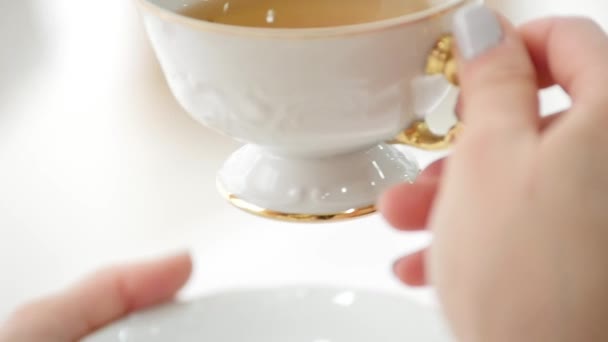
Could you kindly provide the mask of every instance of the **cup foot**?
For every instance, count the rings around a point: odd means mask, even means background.
[[[246,145],[230,156],[218,174],[217,182],[219,191],[233,205],[250,213],[269,218],[288,221],[309,222],[323,222],[349,219],[370,214],[376,211],[375,204],[378,197],[391,186],[405,182],[413,182],[420,171],[418,164],[415,160],[393,146],[386,144],[381,144],[359,151],[332,157],[316,158],[303,158],[273,155],[260,146]]]

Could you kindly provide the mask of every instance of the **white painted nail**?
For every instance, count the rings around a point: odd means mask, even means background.
[[[494,12],[484,5],[479,4],[475,4],[464,7],[455,14],[453,25],[453,30],[461,55],[467,60],[471,60],[499,45],[503,37],[503,31],[500,23]]]

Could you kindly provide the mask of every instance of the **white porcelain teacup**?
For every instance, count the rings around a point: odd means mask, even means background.
[[[453,15],[461,7],[477,0],[432,0],[428,9],[395,18],[361,24],[321,28],[284,29],[232,26],[192,19],[180,14],[180,9],[199,0],[138,0],[146,30],[173,93],[181,105],[199,122],[247,144],[228,158],[218,175],[218,185],[231,202],[241,208],[265,216],[293,220],[319,220],[352,217],[372,212],[378,195],[392,185],[414,180],[418,172],[418,164],[387,142],[411,126],[405,141],[419,147],[429,142],[422,121],[441,101],[451,87],[442,72],[452,72],[451,51],[448,38]],[[431,144],[444,142],[444,137],[431,137]]]

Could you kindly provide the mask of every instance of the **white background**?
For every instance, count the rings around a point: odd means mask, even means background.
[[[223,159],[238,147],[236,143],[195,123],[178,106],[170,95],[141,27],[133,3],[123,0],[2,0],[0,4],[0,321],[20,303],[63,287],[102,265],[164,254],[183,249],[192,250],[195,258],[195,274],[182,295],[187,298],[215,289],[239,286],[274,286],[293,283],[334,284],[396,291],[428,303],[433,297],[428,291],[407,290],[398,284],[389,272],[393,259],[428,243],[428,237],[422,234],[405,234],[392,231],[377,215],[350,222],[318,226],[284,224],[251,217],[230,207],[215,193],[214,176]],[[537,1],[493,1],[517,22],[542,15],[575,13],[591,15],[605,24],[608,14],[603,0]],[[568,105],[564,98],[548,96],[544,109],[551,110]],[[434,156],[422,155],[423,164]]]

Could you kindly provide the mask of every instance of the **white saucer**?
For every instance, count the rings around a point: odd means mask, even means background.
[[[154,342],[158,341],[179,342],[370,342],[439,342],[450,341],[449,334],[438,314],[432,309],[419,306],[400,296],[364,291],[355,291],[331,288],[281,288],[224,292],[219,294],[207,296],[192,302],[169,305],[131,316],[104,329],[85,339],[84,342]]]

